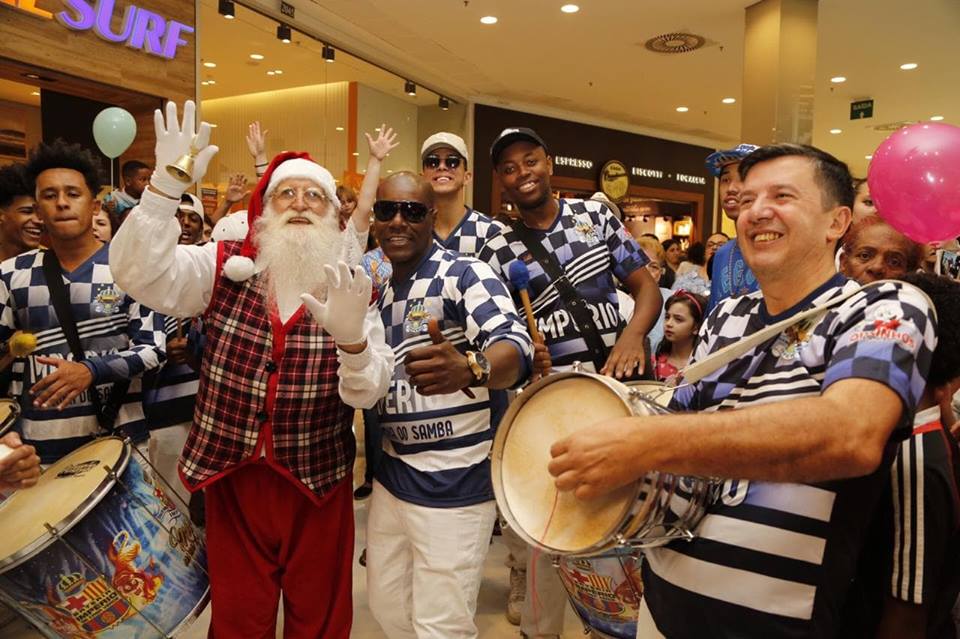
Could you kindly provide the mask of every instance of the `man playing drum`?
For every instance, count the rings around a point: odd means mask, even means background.
[[[840,614],[870,520],[900,440],[908,436],[935,345],[935,319],[925,295],[903,283],[886,283],[851,295],[816,319],[803,321],[753,347],[693,384],[676,390],[672,405],[679,414],[645,418],[629,417],[597,424],[554,443],[549,468],[558,488],[587,500],[642,477],[647,470],[727,478],[721,497],[708,508],[692,542],[676,542],[647,552],[643,573],[645,601],[638,624],[638,637],[835,637]],[[722,302],[706,320],[694,359],[698,360],[773,323],[858,288],[834,271],[835,245],[849,225],[854,194],[846,165],[814,147],[781,144],[761,148],[742,160],[739,170],[744,182],[737,228],[744,257],[760,283],[760,291]]]
[[[40,475],[40,459],[33,447],[22,443],[17,433],[9,433],[0,438],[0,500],[2,500],[2,491],[29,487],[35,485]]]
[[[287,636],[348,639],[352,620],[351,567],[353,544],[352,467],[355,450],[351,407],[370,407],[386,392],[393,361],[376,308],[370,305],[371,283],[358,266],[355,276],[339,258],[342,249],[333,176],[302,153],[282,152],[273,161],[251,196],[248,235],[244,241],[177,246],[180,228],[174,217],[182,193],[195,181],[200,180],[217,148],[209,145],[209,124],[194,128],[195,104],[186,102],[181,128],[174,103],[167,103],[166,118],[156,111],[157,167],[150,185],[111,245],[110,265],[124,289],[180,318],[203,314],[206,337],[194,422],[180,462],[181,477],[192,492],[206,487],[206,519],[213,612],[211,633],[219,637],[273,637],[281,592],[284,604],[284,630]],[[193,174],[184,182],[165,169],[188,153],[194,155]],[[305,291],[325,300],[314,307],[315,322],[300,302]]]

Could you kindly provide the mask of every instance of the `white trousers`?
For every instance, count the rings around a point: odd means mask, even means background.
[[[182,483],[178,471],[178,462],[190,431],[191,422],[178,424],[157,430],[151,430],[147,456],[151,464],[166,482],[157,482],[166,493],[171,486],[180,499],[173,495],[169,495],[171,501],[177,505],[182,511],[188,512],[184,502],[189,503],[190,494]]]
[[[375,480],[370,501],[367,528],[367,578],[369,605],[374,617],[390,639],[474,639],[479,635],[474,620],[484,561],[488,551],[496,510],[495,501],[459,508],[428,508],[399,500]]]

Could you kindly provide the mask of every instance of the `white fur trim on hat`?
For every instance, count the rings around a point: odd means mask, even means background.
[[[233,281],[238,282],[242,282],[252,277],[255,271],[255,265],[253,259],[239,255],[234,255],[227,260],[223,266],[223,271],[226,276]]]
[[[281,182],[289,179],[300,178],[313,181],[322,189],[337,209],[341,206],[336,194],[336,182],[329,171],[313,161],[302,158],[293,158],[278,165],[271,174],[265,194],[264,201],[268,198]]]

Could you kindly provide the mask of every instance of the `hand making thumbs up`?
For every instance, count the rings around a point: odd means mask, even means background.
[[[454,393],[466,388],[475,382],[476,378],[470,367],[466,356],[458,351],[442,334],[436,319],[430,319],[427,329],[434,344],[413,349],[406,355],[405,370],[411,382],[421,395],[434,395]]]

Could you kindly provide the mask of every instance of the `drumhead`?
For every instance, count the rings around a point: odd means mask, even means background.
[[[53,537],[44,526],[46,522],[63,534],[91,510],[115,483],[108,475],[105,466],[120,474],[126,466],[129,456],[129,445],[119,438],[111,437],[91,442],[63,458],[45,470],[34,487],[17,491],[0,505],[0,570],[6,570],[26,559],[53,541]]]
[[[545,378],[524,391],[510,407],[499,427],[494,446],[492,465],[494,487],[503,514],[518,533],[528,541],[554,552],[577,553],[601,543],[616,530],[638,498],[639,485],[634,483],[596,499],[580,501],[570,492],[559,493],[547,469],[552,443],[603,420],[632,415],[630,407],[624,398],[627,389],[614,380],[586,373],[559,373]],[[616,391],[617,386],[623,388],[622,395]]]

